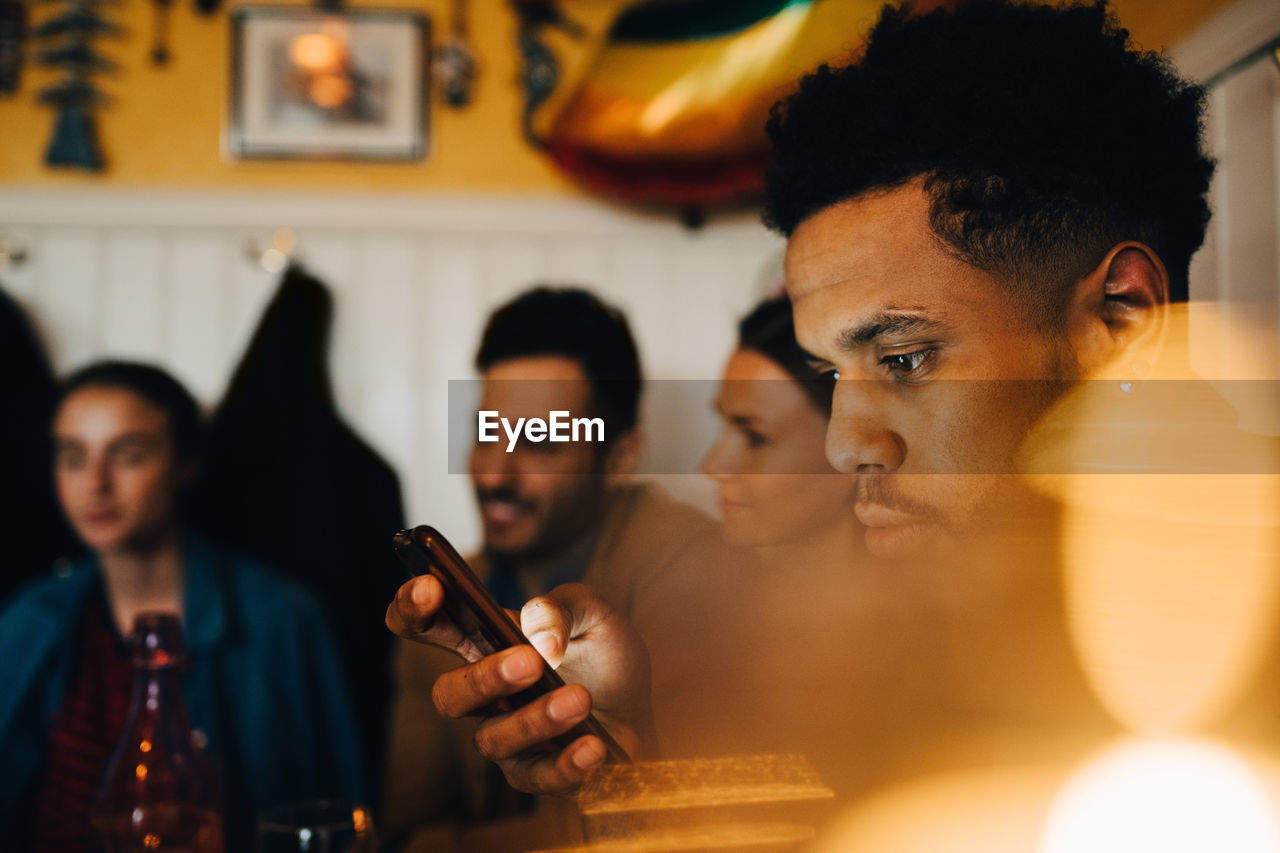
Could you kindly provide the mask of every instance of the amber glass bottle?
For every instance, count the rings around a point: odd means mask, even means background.
[[[142,614],[137,617],[132,635],[134,680],[129,714],[90,817],[108,853],[151,853],[155,851],[182,851],[186,853],[224,853],[223,826],[214,776],[210,765],[193,738],[182,693],[180,673],[184,658],[179,620],[175,614]]]

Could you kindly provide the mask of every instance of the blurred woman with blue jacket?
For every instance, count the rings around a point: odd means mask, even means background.
[[[0,768],[0,849],[52,851],[96,850],[88,813],[128,711],[133,673],[126,640],[139,613],[169,612],[181,615],[187,661],[182,688],[192,726],[222,771],[228,850],[249,849],[257,813],[279,803],[324,797],[361,799],[364,789],[362,763],[343,679],[321,611],[306,594],[258,565],[223,552],[184,529],[180,501],[197,474],[203,427],[197,403],[175,379],[155,367],[127,362],[99,362],[66,379],[54,420],[55,476],[60,505],[89,554],[80,560],[62,563],[17,594],[0,615]]]

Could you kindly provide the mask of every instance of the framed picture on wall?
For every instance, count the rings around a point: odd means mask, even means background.
[[[395,160],[421,159],[426,152],[428,18],[416,11],[355,9],[331,12],[305,7],[263,7],[241,7],[232,14],[231,99],[225,144],[230,155],[237,158],[317,158]]]

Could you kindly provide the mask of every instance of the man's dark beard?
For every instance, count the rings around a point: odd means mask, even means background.
[[[489,501],[509,502],[517,505],[526,510],[531,510],[534,506],[533,502],[521,497],[519,493],[513,488],[505,486],[494,488],[476,488],[476,497],[478,502],[482,504]]]
[[[926,504],[906,499],[887,490],[885,484],[884,475],[874,474],[864,474],[858,476],[856,483],[856,502],[874,504],[928,520],[936,519],[938,514],[936,509]]]
[[[542,520],[534,541],[524,548],[497,550],[486,544],[491,553],[518,564],[530,564],[553,558],[573,545],[602,518],[606,507],[606,493],[605,477],[601,474],[567,475],[582,483],[581,487],[549,508],[549,514]],[[476,494],[479,501],[494,500],[508,501],[526,510],[535,511],[538,503],[525,497],[517,490],[509,486],[502,486],[490,489],[477,489]]]

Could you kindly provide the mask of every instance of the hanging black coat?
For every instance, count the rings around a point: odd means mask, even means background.
[[[296,266],[287,271],[212,419],[204,478],[197,502],[197,520],[212,536],[288,575],[309,589],[321,602],[337,642],[371,774],[370,791],[379,783],[390,689],[389,658],[392,637],[384,625],[385,610],[402,578],[391,551],[391,537],[404,523],[398,479],[392,468],[345,423],[335,407],[327,362],[333,306],[328,288]]]
[[[0,407],[0,529],[0,604],[21,584],[48,569],[53,560],[73,549],[73,539],[57,504],[53,487],[51,425],[56,386],[50,363],[34,329],[22,308],[0,288]]]

